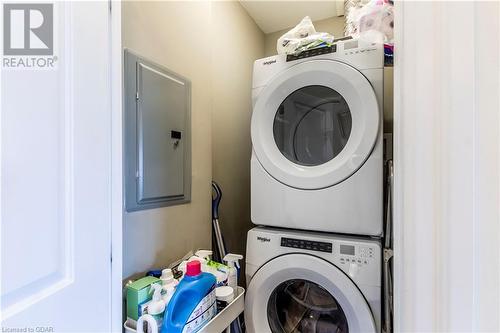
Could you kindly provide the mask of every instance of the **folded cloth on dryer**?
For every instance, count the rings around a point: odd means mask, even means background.
[[[277,50],[278,54],[297,54],[306,50],[327,46],[330,46],[333,42],[334,36],[325,32],[316,32],[315,28],[310,18],[306,15],[298,25],[280,37],[277,42]]]

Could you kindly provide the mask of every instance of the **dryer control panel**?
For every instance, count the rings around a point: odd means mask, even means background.
[[[312,57],[324,54],[332,53],[336,52],[337,48],[337,44],[332,44],[334,45],[307,50],[295,55],[291,54],[287,55],[286,60],[287,62],[305,58]]]

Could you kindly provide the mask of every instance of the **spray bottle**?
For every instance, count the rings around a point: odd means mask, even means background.
[[[153,295],[152,300],[147,303],[147,308],[146,313],[141,316],[138,320],[137,324],[138,332],[142,333],[143,325],[144,322],[147,322],[152,332],[159,332],[160,329],[163,323],[163,317],[165,309],[165,304],[162,298],[162,285],[157,283],[150,286],[150,291],[153,291]]]
[[[165,304],[162,298],[162,285],[160,284],[154,284],[150,286],[153,291],[154,289],[152,299],[149,305],[148,306],[147,312],[154,317],[158,324],[158,326],[159,330],[162,325],[163,319],[163,315],[165,308]]]
[[[229,268],[228,279],[228,283],[227,281],[228,286],[232,287],[234,291],[235,297],[237,296],[238,274],[240,266],[239,264],[239,260],[243,259],[243,256],[238,254],[234,254],[228,253],[223,259],[226,263],[226,264]]]
[[[208,262],[211,258],[209,257],[212,256],[213,252],[214,251],[208,250],[198,250],[197,252],[196,250],[195,256]]]

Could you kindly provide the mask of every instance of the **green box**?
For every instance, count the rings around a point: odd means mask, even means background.
[[[127,302],[127,317],[128,317],[134,320],[138,320],[139,305],[152,299],[152,294],[150,293],[150,289],[151,285],[157,283],[161,283],[161,280],[155,277],[148,276],[137,280],[130,284],[127,288],[126,300]]]

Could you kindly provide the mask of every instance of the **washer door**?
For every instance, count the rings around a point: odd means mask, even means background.
[[[354,332],[377,332],[371,310],[360,291],[344,273],[332,264],[324,260],[310,255],[300,254],[288,254],[274,259],[267,263],[256,272],[249,285],[245,302],[245,322],[250,333],[262,333],[266,332],[281,333],[308,333],[335,332],[339,333]]]
[[[251,132],[253,147],[259,162],[272,177],[289,186],[302,189],[318,189],[328,187],[341,182],[358,170],[368,158],[374,146],[380,126],[380,113],[376,97],[371,84],[359,71],[344,63],[328,60],[316,60],[296,65],[276,76],[262,92],[255,105],[252,117]]]

